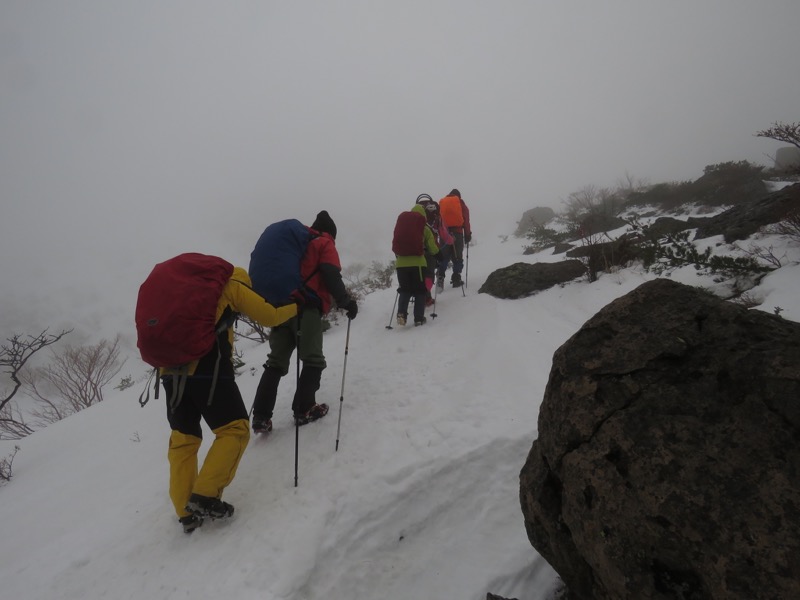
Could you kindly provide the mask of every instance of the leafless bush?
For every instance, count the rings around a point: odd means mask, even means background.
[[[395,271],[395,266],[393,260],[384,265],[378,261],[372,261],[368,267],[362,263],[356,263],[349,266],[342,271],[342,277],[345,283],[348,294],[357,301],[361,300],[367,295],[378,290],[390,288],[393,284],[393,279]]]
[[[743,253],[747,256],[757,259],[777,269],[781,267],[785,258],[786,260],[786,253],[779,257],[775,255],[773,246],[763,247],[756,244],[750,244],[747,249],[744,249],[739,246],[734,244],[735,248]]]
[[[587,278],[590,283],[596,281],[598,272],[608,270],[609,263],[604,254],[602,249],[605,241],[609,241],[612,239],[605,233],[595,233],[593,234],[584,234],[581,240],[582,245],[588,249],[588,254],[579,258],[584,264],[586,268]]]
[[[794,123],[789,123],[775,122],[770,128],[759,131],[755,134],[758,137],[763,137],[792,144],[800,149],[800,122]]]
[[[771,227],[770,231],[777,234],[786,236],[795,241],[800,241],[800,211],[797,211],[790,213],[783,219]]]
[[[13,460],[20,448],[19,446],[15,446],[13,452],[7,457],[0,459],[0,482],[7,482],[11,480],[13,474],[12,471],[12,466]]]
[[[235,330],[235,335],[240,338],[263,343],[267,342],[269,339],[269,335],[268,330],[258,323],[246,316],[247,315],[240,314],[238,318],[239,322],[244,324],[247,329],[240,330],[238,326]]]
[[[36,336],[15,335],[7,339],[7,343],[0,346],[0,366],[14,383],[11,390],[3,393],[0,403],[0,439],[20,439],[34,432],[34,428],[26,422],[24,416],[13,399],[23,384],[23,372],[32,356],[44,348],[55,343],[72,330],[64,330],[60,333],[55,335],[47,333],[46,329]]]
[[[25,372],[23,380],[27,393],[37,401],[37,407],[30,413],[43,425],[49,424],[103,401],[103,387],[113,379],[121,369],[124,363],[119,356],[119,335],[113,341],[103,340],[97,344],[77,347],[67,346],[63,351],[53,352],[53,362],[44,367]]]

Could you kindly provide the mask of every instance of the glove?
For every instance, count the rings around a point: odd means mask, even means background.
[[[465,233],[464,238],[465,243],[469,244],[471,241],[471,232],[469,233]]]
[[[346,312],[348,319],[353,320],[356,318],[358,311],[358,306],[355,300],[351,299],[345,306],[344,308]]]
[[[306,304],[308,299],[304,292],[298,289],[293,291],[290,295],[290,299],[297,305],[297,312],[300,316]]]

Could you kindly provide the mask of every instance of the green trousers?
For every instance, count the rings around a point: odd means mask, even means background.
[[[284,375],[288,373],[293,352],[297,349],[299,358],[305,367],[313,367],[321,370],[327,367],[323,350],[323,341],[322,318],[321,312],[317,309],[310,308],[303,311],[301,315],[292,319],[281,325],[271,329],[269,340],[270,348],[265,367],[277,369]],[[300,335],[298,337],[298,321]]]

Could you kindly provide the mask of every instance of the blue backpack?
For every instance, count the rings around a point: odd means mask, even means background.
[[[313,276],[316,270],[304,281],[300,271],[300,265],[309,243],[313,238],[319,237],[297,219],[288,219],[271,224],[264,230],[251,254],[248,272],[252,282],[253,289],[270,303],[276,306],[292,303],[291,293],[304,287],[305,283]]]

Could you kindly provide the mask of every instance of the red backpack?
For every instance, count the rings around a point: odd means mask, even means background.
[[[221,258],[195,253],[185,253],[156,265],[139,290],[135,315],[137,334],[137,344],[143,361],[156,368],[177,368],[200,358],[207,354],[214,346],[217,334],[216,311],[224,287],[233,273],[234,266]]]
[[[401,213],[397,219],[394,231],[392,246],[393,253],[397,256],[420,256],[424,255],[424,231],[427,221],[425,216],[415,211],[407,211]]]

